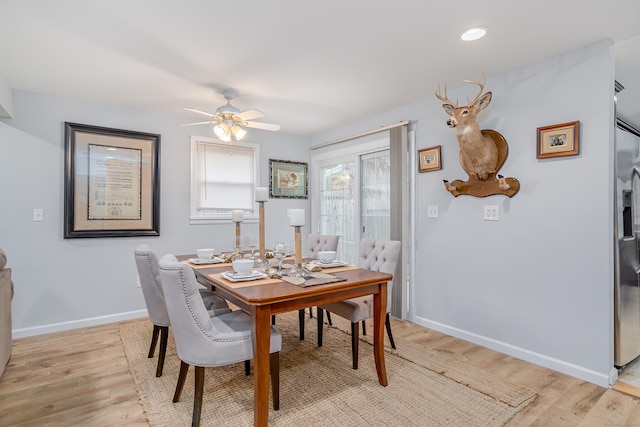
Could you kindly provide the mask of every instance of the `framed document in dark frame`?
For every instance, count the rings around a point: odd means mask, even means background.
[[[65,181],[64,238],[124,237],[139,236],[159,236],[159,198],[160,194],[159,171],[159,155],[160,135],[141,132],[108,128],[65,122]]]

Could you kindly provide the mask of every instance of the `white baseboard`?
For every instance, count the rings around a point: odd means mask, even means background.
[[[75,329],[85,327],[94,326],[148,316],[147,310],[140,310],[136,311],[128,312],[104,316],[82,319],[66,322],[36,326],[27,328],[16,329],[12,331],[12,338],[14,339],[45,334],[55,332]]]
[[[473,343],[550,369],[569,375],[600,386],[608,388],[612,384],[610,381],[614,380],[612,372],[600,373],[562,360],[556,359],[551,357],[483,336],[426,319],[417,317],[412,321],[420,325]]]

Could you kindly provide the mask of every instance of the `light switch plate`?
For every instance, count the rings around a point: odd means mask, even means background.
[[[428,205],[427,213],[427,217],[432,218],[437,218],[438,216],[438,205]]]
[[[499,219],[499,206],[497,205],[485,205],[484,208],[484,220],[489,221],[498,221]]]
[[[33,221],[35,221],[40,222],[44,220],[43,213],[43,209],[39,208],[40,209],[33,209]]]

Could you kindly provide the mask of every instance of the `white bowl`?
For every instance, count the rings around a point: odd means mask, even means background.
[[[212,258],[214,253],[214,249],[212,248],[208,248],[204,249],[196,249],[197,258],[207,260]]]
[[[336,258],[336,251],[319,251],[318,254],[318,258],[324,263],[329,263],[333,262]]]
[[[232,266],[235,272],[239,274],[249,274],[254,266],[254,260],[252,259],[247,259],[241,258],[243,259],[237,259],[233,261],[232,262]]]

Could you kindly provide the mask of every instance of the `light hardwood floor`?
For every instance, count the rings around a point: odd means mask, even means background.
[[[149,426],[138,400],[119,335],[119,323],[105,325],[14,340],[12,357],[0,382],[0,426]],[[392,319],[393,336],[401,337],[426,347],[451,352],[463,357],[473,366],[490,371],[496,376],[528,388],[538,394],[537,400],[508,423],[508,427],[535,426],[640,426],[640,399],[627,395],[615,390],[603,388],[577,379],[410,323]]]

